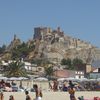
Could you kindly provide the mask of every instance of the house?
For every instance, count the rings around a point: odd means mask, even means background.
[[[58,78],[62,78],[75,77],[75,71],[67,70],[57,70],[53,73],[54,75],[54,76]]]
[[[60,78],[64,78],[73,77],[79,79],[79,78],[83,78],[84,76],[84,72],[82,71],[78,71],[66,70],[57,70],[53,73],[55,77]]]
[[[79,79],[80,78],[84,78],[84,71],[75,71],[75,78]]]
[[[32,69],[31,63],[27,62],[24,62],[25,66],[24,66],[27,71],[31,71]]]
[[[100,78],[100,68],[92,68],[92,70],[89,74],[89,78],[95,79]]]
[[[100,78],[100,60],[95,60],[92,64],[92,70],[90,74],[89,75],[90,78],[94,78],[95,79]]]

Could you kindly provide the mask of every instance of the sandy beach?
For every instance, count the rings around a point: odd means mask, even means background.
[[[69,97],[69,93],[68,92],[64,92],[56,91],[58,92],[49,91],[49,89],[48,82],[35,82],[27,81],[23,81],[23,86],[28,88],[32,88],[33,86],[33,84],[38,84],[38,86],[42,88],[43,93],[43,97],[42,100],[70,100]],[[76,98],[81,97],[79,96],[84,96],[85,100],[86,99],[92,100],[94,96],[95,97],[97,96],[100,97],[100,92],[98,91],[99,92],[93,91],[76,91],[75,94]],[[14,96],[15,100],[25,100],[25,98],[26,96],[24,92],[4,92],[4,100],[9,100],[9,96],[12,95]],[[31,95],[32,100],[35,98],[35,93],[33,92],[29,92],[30,97]],[[17,83],[17,86],[19,86],[19,82],[15,82]]]
[[[69,96],[68,92],[43,92],[43,96],[42,100],[70,100],[69,97]],[[89,92],[85,92],[81,91],[83,92],[77,92],[75,93],[76,97],[76,98],[80,96],[84,96],[86,100],[87,99],[92,100],[94,96],[96,96],[100,97],[100,92],[93,92],[95,91]],[[16,100],[25,100],[25,96],[24,92],[5,92],[4,95],[4,100],[8,100],[9,96],[10,95],[14,95],[15,99]],[[32,98],[32,100],[34,99],[35,95],[35,93],[33,92],[31,92],[30,95]]]

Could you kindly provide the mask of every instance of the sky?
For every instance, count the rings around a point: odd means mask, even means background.
[[[46,27],[50,27],[53,29],[55,29],[60,26],[62,31],[64,31],[66,34],[67,35],[89,42],[94,45],[100,48],[100,0],[0,0],[0,46],[2,46],[4,44],[8,45],[12,40],[15,33],[19,39],[20,38],[23,41],[28,41],[26,40],[31,39],[34,33],[34,28],[37,27],[43,26]]]

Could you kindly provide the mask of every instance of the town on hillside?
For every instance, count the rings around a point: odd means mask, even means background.
[[[73,77],[78,79],[83,78],[99,78],[100,76],[100,62],[99,64],[100,58],[100,49],[94,46],[88,42],[69,36],[62,31],[59,26],[57,29],[52,29],[48,27],[35,27],[34,30],[33,38],[32,38],[26,42],[21,41],[15,34],[14,37],[10,44],[8,45],[4,45],[1,47],[0,48],[0,70],[1,76],[5,75],[4,71],[5,72],[9,72],[7,71],[11,69],[9,68],[11,65],[11,64],[16,62],[20,63],[20,62],[24,63],[24,67],[26,72],[28,75],[29,76],[38,77],[61,78],[65,77],[63,78]],[[12,75],[18,76],[13,71],[13,73]],[[8,75],[9,77],[11,76],[9,75]]]

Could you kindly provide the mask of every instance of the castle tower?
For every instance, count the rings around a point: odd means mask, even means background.
[[[18,39],[17,38],[16,34],[14,34],[14,40]]]
[[[57,32],[60,32],[60,27],[58,27],[57,30]]]
[[[49,26],[48,31],[48,33],[51,33],[51,28]]]

